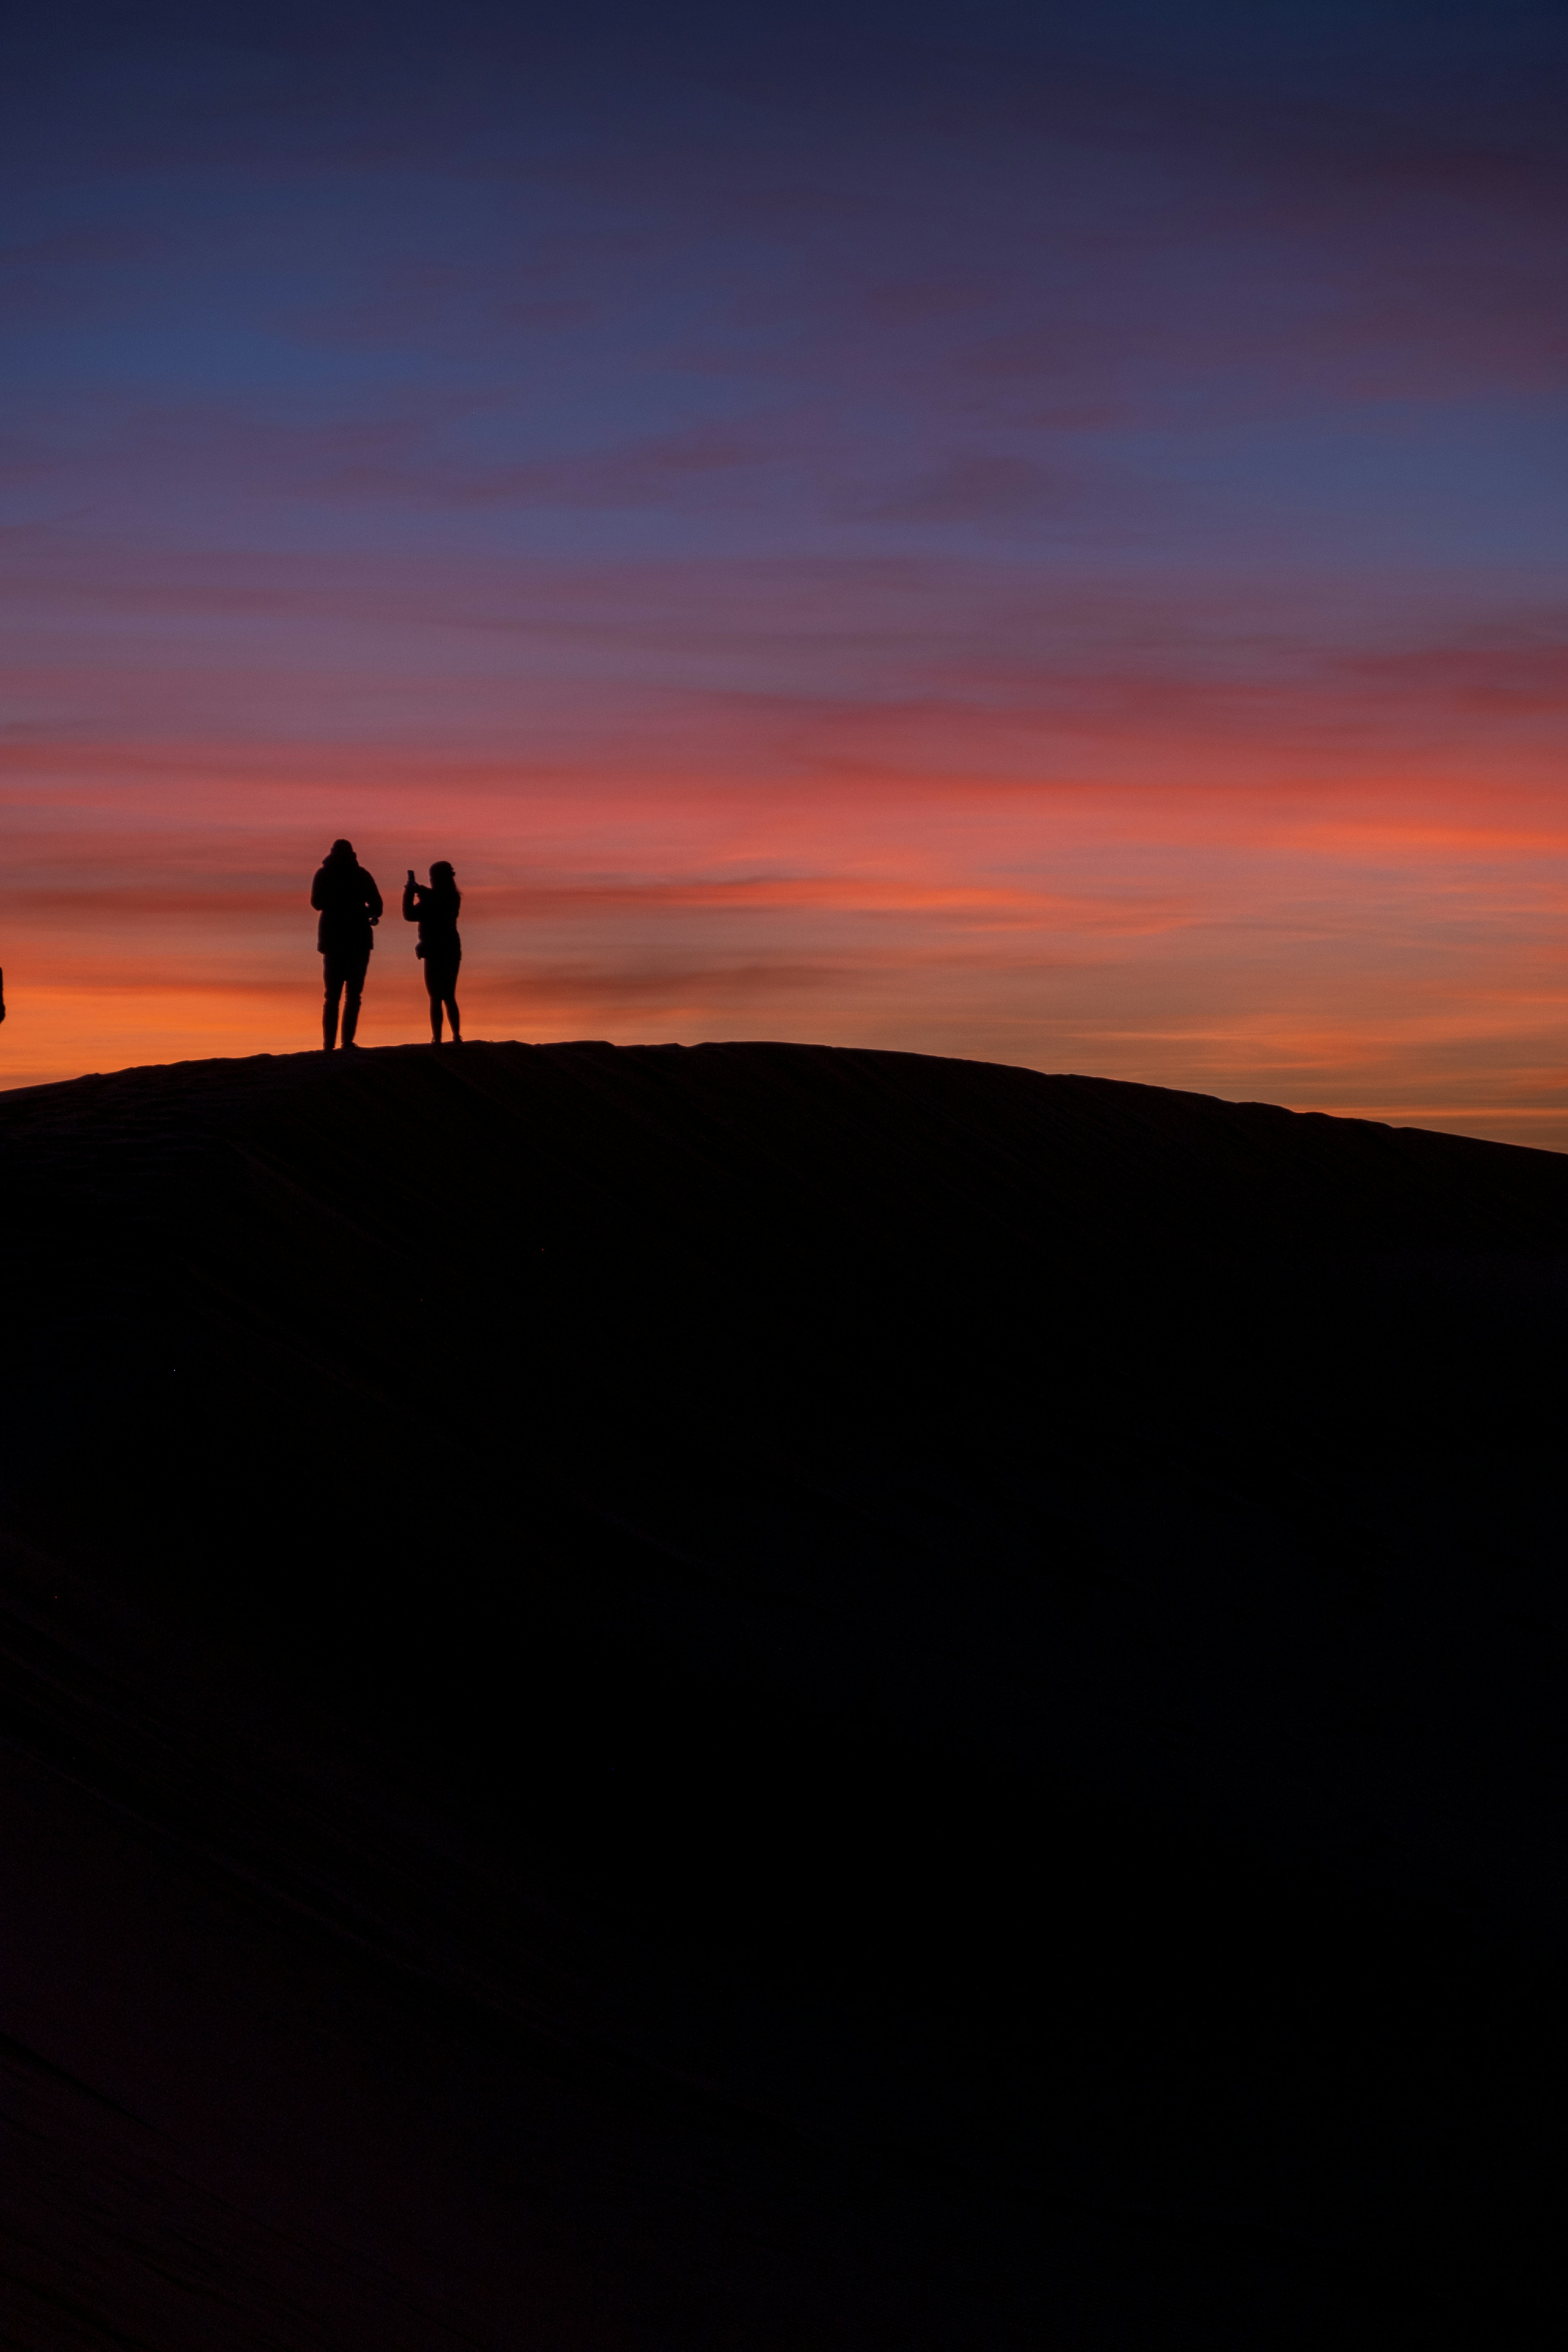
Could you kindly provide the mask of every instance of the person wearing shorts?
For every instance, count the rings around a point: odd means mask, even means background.
[[[462,1044],[456,989],[462,948],[457,924],[461,899],[451,864],[441,860],[431,865],[429,885],[418,885],[413,869],[408,870],[403,902],[404,919],[418,923],[419,934],[415,954],[422,960],[429,1006],[433,1046],[442,1045],[443,1010],[449,1021],[453,1044]]]

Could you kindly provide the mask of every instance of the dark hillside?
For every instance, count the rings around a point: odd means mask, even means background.
[[[1568,1642],[1563,1458],[1568,1159],[994,1066],[789,1046],[476,1045],[154,1068],[0,1097],[9,1313],[0,1463],[4,1957],[0,1960],[1,2345],[324,2347],[1093,2347],[1547,2344],[1562,2337]]]

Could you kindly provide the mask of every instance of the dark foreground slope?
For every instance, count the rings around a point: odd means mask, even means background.
[[[1557,2343],[1563,2325],[1564,1635],[1562,1321],[1568,1291],[1568,1160],[1506,1148],[994,1066],[773,1045],[647,1050],[479,1045],[142,1070],[0,1100],[8,1297],[3,1468],[0,2343],[177,2352],[556,2347],[1204,2347]]]

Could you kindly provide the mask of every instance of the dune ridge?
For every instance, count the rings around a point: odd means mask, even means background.
[[[1564,2085],[1557,1993],[1565,1932],[1560,1321],[1568,1285],[1568,1160],[1551,1153],[1002,1066],[778,1044],[627,1048],[593,1044],[389,1049],[135,1070],[0,1097],[0,1180],[13,1271],[0,1478],[6,1864],[16,1930],[5,1969],[3,2273],[17,2342],[229,2346],[1387,2345],[1459,2325],[1480,2341],[1555,2342],[1563,2315],[1550,2147]]]

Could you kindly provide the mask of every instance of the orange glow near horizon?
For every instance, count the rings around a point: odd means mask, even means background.
[[[253,27],[110,11],[95,32],[36,10],[9,65],[0,396],[0,805],[6,842],[0,1087],[174,1057],[310,1050],[318,1034],[310,875],[334,836],[353,838],[388,899],[360,1034],[371,1045],[426,1035],[424,992],[395,901],[405,867],[449,856],[465,889],[463,1001],[475,1035],[652,1041],[773,1036],[975,1056],[1567,1146],[1568,620],[1561,527],[1568,261],[1548,15],[1394,9],[850,9],[698,12],[686,38],[645,9],[519,29],[517,10],[377,19],[335,37],[308,11]]]
[[[648,1042],[775,1036],[999,1059],[1568,1149],[1568,1089],[1558,1064],[1568,975],[1563,936],[1568,845],[1548,778],[1526,759],[1510,788],[1482,774],[1340,771],[1315,780],[1294,760],[1261,791],[1237,772],[1237,745],[1098,749],[1087,782],[925,772],[841,760],[831,775],[781,775],[764,743],[753,774],[517,768],[493,757],[440,761],[292,747],[284,754],[79,745],[13,762],[4,793],[14,850],[4,958],[10,1019],[0,1034],[0,1085],[17,1087],[144,1063],[310,1049],[319,1007],[309,876],[331,836],[347,831],[387,898],[360,1034],[372,1046],[422,1038],[424,992],[396,901],[405,866],[451,856],[465,891],[464,1012],[472,1035]]]

